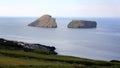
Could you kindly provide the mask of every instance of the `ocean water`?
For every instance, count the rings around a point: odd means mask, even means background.
[[[120,18],[56,18],[57,24],[58,24],[58,28],[44,28],[32,27],[26,26],[30,23],[37,19],[37,16],[36,18],[14,17],[1,17],[0,20],[0,38],[4,38],[12,40],[16,40],[26,42],[33,43],[37,43],[44,44],[50,46],[54,46],[56,47],[56,51],[61,55],[67,55],[79,57],[86,58],[94,59],[99,60],[120,60]],[[98,23],[97,28],[83,29],[84,28],[78,29],[67,28],[67,24],[73,19],[88,20],[94,20]]]

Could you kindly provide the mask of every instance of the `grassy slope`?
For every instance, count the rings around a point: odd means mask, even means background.
[[[8,68],[10,67],[15,68],[13,67],[18,68],[22,68],[20,67],[29,68],[27,67],[32,68],[41,68],[39,67],[44,68],[80,68],[78,67],[87,68],[85,67],[91,68],[95,67],[99,68],[103,67],[102,68],[106,67],[104,68],[120,68],[120,63],[115,63],[103,61],[93,60],[82,58],[73,57],[69,56],[53,55],[37,54],[39,53],[30,52],[26,52],[18,50],[10,50],[0,49],[0,66],[2,67],[6,67],[4,68],[8,67]]]

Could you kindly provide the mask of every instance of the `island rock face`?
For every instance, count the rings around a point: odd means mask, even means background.
[[[70,28],[96,28],[97,24],[95,21],[91,21],[81,20],[72,20],[68,25],[67,27]]]
[[[54,17],[53,19],[52,16],[48,15],[44,15],[35,21],[29,24],[28,26],[40,27],[49,28],[57,28],[57,24]]]

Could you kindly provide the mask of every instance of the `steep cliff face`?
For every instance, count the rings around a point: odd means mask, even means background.
[[[29,26],[39,27],[50,28],[57,28],[57,24],[55,18],[51,18],[53,17],[49,15],[43,15],[43,16],[33,22],[28,25]]]
[[[97,24],[95,21],[91,21],[81,20],[72,20],[68,25],[67,27],[70,28],[96,28]]]

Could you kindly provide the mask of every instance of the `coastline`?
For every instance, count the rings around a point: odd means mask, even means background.
[[[28,68],[26,67],[35,68],[37,65],[37,67],[41,67],[41,65],[46,68],[54,68],[54,65],[57,61],[57,65],[56,63],[55,68],[57,67],[62,68],[66,68],[70,67],[71,68],[75,68],[76,66],[79,67],[87,68],[87,67],[91,68],[96,67],[106,67],[104,68],[114,67],[119,68],[120,66],[120,61],[116,60],[106,61],[102,60],[98,60],[83,58],[78,57],[70,56],[57,55],[57,51],[56,53],[55,50],[56,48],[52,46],[53,47],[40,44],[35,44],[27,43],[19,41],[8,40],[1,38],[0,39],[0,58],[3,60],[0,60],[0,67],[5,67],[7,68],[7,66],[14,68],[18,67],[19,68],[23,67]],[[31,62],[33,63],[33,62],[34,60],[34,64],[29,63]],[[7,63],[8,61],[12,63]],[[19,60],[20,61],[15,61],[15,60]],[[8,60],[5,60],[6,59]]]

